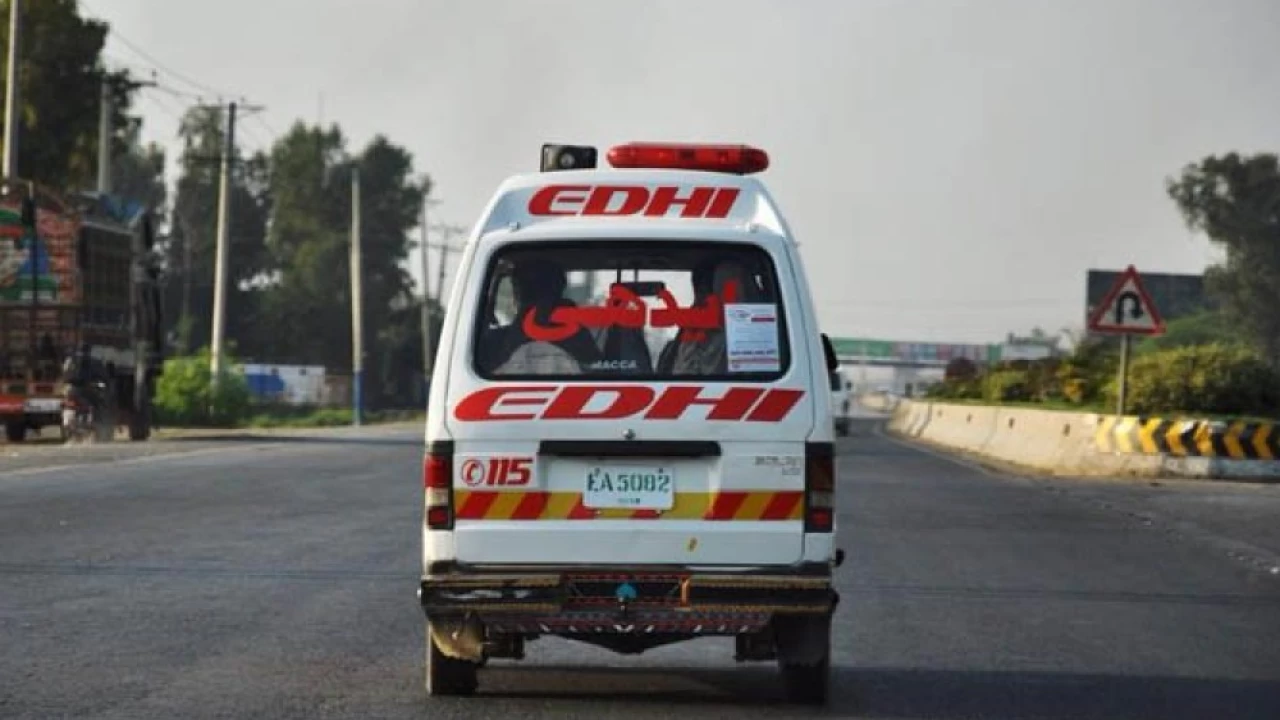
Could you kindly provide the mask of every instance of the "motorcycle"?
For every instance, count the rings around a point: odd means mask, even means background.
[[[90,388],[69,387],[65,397],[62,415],[62,434],[66,442],[80,442],[86,439],[94,439],[97,399],[102,397],[107,385],[102,382],[90,383]]]

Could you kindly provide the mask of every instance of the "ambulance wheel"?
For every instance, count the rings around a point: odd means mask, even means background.
[[[475,694],[478,685],[477,668],[476,663],[449,657],[443,653],[432,638],[431,625],[429,620],[426,624],[425,643],[426,647],[425,670],[425,685],[428,696],[466,696]]]
[[[8,442],[15,443],[23,442],[25,440],[26,432],[25,424],[20,420],[15,422],[10,422],[5,424],[5,435]]]
[[[778,663],[787,702],[808,705],[824,705],[827,700],[830,676],[830,644],[831,622],[829,617],[791,617],[775,619],[774,624]]]
[[[791,703],[807,705],[824,705],[827,700],[830,672],[829,658],[825,658],[815,664],[794,664],[779,662],[786,698]]]

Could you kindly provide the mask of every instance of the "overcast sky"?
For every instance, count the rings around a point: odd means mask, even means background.
[[[830,334],[921,341],[1000,341],[1006,332],[1083,325],[1085,270],[1135,265],[1151,272],[1198,272],[1216,256],[1207,243],[1188,234],[1163,188],[1166,177],[1208,153],[1274,151],[1280,146],[1280,3],[1273,0],[683,0],[219,0],[81,0],[84,13],[107,19],[118,33],[107,42],[109,59],[139,69],[155,68],[167,87],[216,99],[212,91],[266,106],[241,127],[246,147],[264,147],[297,119],[340,123],[357,149],[379,131],[408,148],[437,184],[437,219],[468,226],[506,175],[534,170],[543,141],[592,143],[602,147],[632,139],[744,142],[766,148],[773,162],[765,176],[799,238],[823,325]],[[174,144],[177,114],[193,100],[150,89],[139,98],[148,139]]]

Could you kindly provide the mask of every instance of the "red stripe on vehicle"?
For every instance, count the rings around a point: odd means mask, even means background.
[[[568,519],[574,520],[591,519],[595,517],[595,513],[590,509],[585,507],[583,499],[580,495],[568,515]]]
[[[526,492],[512,514],[511,520],[535,520],[539,518],[547,506],[548,500],[548,494],[544,492]]]
[[[479,493],[474,492],[468,494],[457,510],[457,519],[472,520],[485,519],[489,509],[499,494],[483,492]]]
[[[719,492],[705,514],[705,520],[733,520],[738,508],[745,502],[747,493],[741,492]]]
[[[791,492],[775,492],[763,511],[760,520],[782,520],[787,519],[801,502],[803,493],[796,491]]]

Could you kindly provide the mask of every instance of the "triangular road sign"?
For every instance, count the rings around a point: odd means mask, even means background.
[[[1164,333],[1165,326],[1153,301],[1147,292],[1135,267],[1130,265],[1117,279],[1113,286],[1094,310],[1088,320],[1088,329],[1094,332],[1128,334],[1157,335]]]

